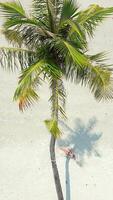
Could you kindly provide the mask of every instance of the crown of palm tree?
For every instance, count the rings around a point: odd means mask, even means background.
[[[87,36],[93,37],[95,29],[104,19],[113,13],[113,7],[107,8],[100,7],[97,5],[90,5],[87,10],[80,11],[77,3],[72,0],[33,0],[32,8],[32,12],[28,15],[19,1],[0,3],[0,11],[5,20],[3,24],[2,32],[6,38],[13,46],[9,48],[0,47],[0,62],[3,67],[13,70],[17,67],[21,69],[21,73],[18,86],[14,95],[14,100],[19,100],[19,108],[22,110],[30,105],[31,103],[39,98],[37,92],[38,85],[43,81],[47,79],[49,82],[51,88],[57,95],[59,101],[55,101],[53,92],[50,99],[54,105],[53,108],[57,107],[62,115],[65,116],[64,108],[66,95],[63,83],[63,78],[70,79],[84,85],[88,86],[93,93],[96,99],[101,100],[102,98],[107,99],[112,98],[113,94],[112,81],[112,70],[110,66],[104,63],[106,54],[102,52],[95,55],[88,55]],[[57,80],[57,87],[54,88],[54,80]],[[50,122],[46,121],[47,125]]]

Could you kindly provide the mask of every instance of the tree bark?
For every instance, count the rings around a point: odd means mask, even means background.
[[[56,161],[55,148],[56,139],[54,135],[51,135],[50,148],[50,155],[52,167],[54,179],[55,184],[56,188],[56,189],[58,200],[64,200],[61,184],[59,174],[57,165]],[[52,104],[52,119],[56,121],[58,126],[58,87],[57,89],[58,85],[58,80],[54,79],[53,78],[52,85],[52,95],[53,99]]]
[[[54,178],[56,189],[58,200],[64,200],[62,189],[61,185],[60,180],[59,174],[56,161],[55,150],[55,144],[56,140],[54,136],[51,136],[50,147],[50,154],[52,167]]]

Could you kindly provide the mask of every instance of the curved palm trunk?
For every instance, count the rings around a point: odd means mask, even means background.
[[[62,189],[60,179],[57,165],[56,161],[55,150],[55,144],[56,140],[55,136],[52,135],[51,137],[50,146],[50,155],[52,167],[54,179],[55,184],[56,188],[56,189],[58,200],[64,200]],[[53,79],[52,82],[52,94],[53,98],[52,105],[52,119],[56,120],[58,125],[58,99],[57,84],[58,84],[57,80]]]
[[[56,188],[58,199],[59,200],[64,200],[62,189],[61,185],[60,180],[59,174],[56,161],[55,150],[55,142],[56,140],[54,136],[51,136],[50,147],[50,154],[52,166],[54,178]]]

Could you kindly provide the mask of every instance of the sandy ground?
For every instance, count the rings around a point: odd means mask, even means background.
[[[60,122],[63,133],[62,138],[58,140],[56,148],[57,156],[57,160],[60,172],[64,194],[66,200],[111,200],[113,195],[113,116],[113,102],[101,103],[97,103],[87,88],[82,88],[70,83],[64,83],[67,90],[67,109],[68,121],[64,123]],[[46,119],[50,116],[49,109],[49,103],[48,105],[49,93],[48,88],[46,84],[40,89],[39,93],[41,97],[39,103],[32,108],[24,113],[19,112],[16,103],[11,100],[17,83],[17,74],[9,74],[0,69],[0,200],[57,200],[49,157],[49,143],[50,137],[42,121]],[[113,62],[113,25],[113,19],[111,18],[98,28],[94,39],[89,45],[91,53],[103,50],[107,50],[110,51],[109,57],[112,59],[108,62]],[[73,160],[68,161],[59,149],[61,145],[73,147],[77,158],[76,162]],[[113,0],[101,0],[95,1],[91,0],[83,1],[81,0],[80,2],[84,8],[90,3],[94,3],[96,2],[103,6],[113,6]],[[31,2],[23,0],[24,5],[28,4]],[[1,39],[1,46],[6,43]]]

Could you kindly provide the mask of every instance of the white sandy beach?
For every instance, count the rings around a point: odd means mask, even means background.
[[[67,91],[67,110],[68,120],[65,124],[61,122],[61,125],[63,133],[62,139],[57,144],[56,148],[58,165],[60,173],[64,194],[66,197],[66,187],[65,180],[67,175],[68,190],[66,200],[112,200],[113,196],[113,101],[109,102],[104,102],[98,103],[94,98],[87,88],[82,88],[70,83],[65,83]],[[40,102],[24,113],[20,113],[16,103],[12,101],[14,91],[16,87],[18,74],[10,74],[0,69],[0,200],[57,200],[56,194],[49,156],[49,144],[50,136],[42,121],[50,117],[48,100],[49,98],[49,92],[46,83],[40,90]],[[113,63],[113,16],[100,26],[96,32],[94,40],[90,41],[89,47],[91,52],[96,52],[106,50],[110,52],[108,56],[110,58],[109,63]],[[66,165],[66,158],[64,157],[59,149],[59,145],[68,146],[73,146],[76,153],[77,161],[71,160]],[[79,3],[82,7],[86,7],[92,3],[97,3],[103,6],[113,6],[113,0],[80,0]],[[31,0],[20,0],[25,5],[30,5]],[[1,46],[5,45],[5,41],[1,40]]]

